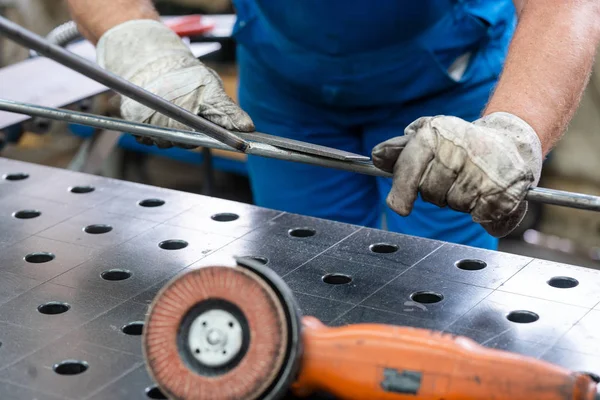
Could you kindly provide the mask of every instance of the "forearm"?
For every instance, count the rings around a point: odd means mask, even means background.
[[[105,32],[113,27],[129,20],[142,19],[151,19],[158,20],[159,17],[151,0],[68,0],[68,4],[72,17],[76,22],[81,33],[92,43],[96,45],[100,38]]]
[[[583,92],[587,84],[594,61],[596,50],[600,41],[600,2],[596,0],[525,0],[520,14],[519,23],[511,44],[503,72],[496,89],[484,113],[485,115],[501,111],[511,113],[521,118],[531,125],[540,138],[544,155],[548,153],[564,133],[578,106]]]

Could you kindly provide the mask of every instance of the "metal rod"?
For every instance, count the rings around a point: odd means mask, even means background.
[[[586,210],[600,211],[600,197],[591,195],[577,193],[544,188],[537,187],[530,189],[526,197],[526,199],[530,201],[561,206]]]
[[[169,129],[146,124],[135,123],[113,118],[105,117],[84,113],[40,106],[0,99],[0,110],[80,124],[103,129],[107,129],[198,146],[232,151],[230,147],[198,132]],[[342,170],[374,176],[391,177],[392,175],[377,168],[370,162],[345,161],[287,150],[263,143],[251,142],[246,150],[247,154],[289,161]],[[529,189],[525,200],[592,211],[600,211],[600,197],[595,196],[538,187]]]
[[[194,129],[200,130],[208,136],[226,144],[235,149],[245,153],[249,143],[229,131],[174,104],[122,78],[103,69],[97,65],[59,46],[53,44],[44,38],[1,16],[0,17],[0,32],[12,40],[94,80],[110,88],[123,95],[131,98],[142,104]]]

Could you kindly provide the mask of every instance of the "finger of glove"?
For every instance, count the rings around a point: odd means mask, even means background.
[[[162,139],[157,139],[159,138],[155,139],[154,138],[154,142],[157,147],[161,149],[166,149],[174,147],[173,143],[169,141]]]
[[[457,173],[451,169],[447,167],[439,160],[440,154],[438,153],[435,159],[431,161],[423,176],[420,186],[420,192],[424,201],[429,202],[438,206],[443,207],[447,205],[447,193],[453,185],[457,177]]]
[[[199,146],[189,144],[179,143],[173,142],[173,145],[176,147],[187,150],[195,149],[201,147]]]
[[[507,236],[517,228],[524,218],[528,208],[528,202],[522,201],[517,207],[514,212],[507,217],[499,221],[488,222],[486,223],[481,223],[481,226],[491,235],[497,238],[501,238]]]
[[[148,146],[157,145],[157,147],[161,148],[162,149],[173,147],[172,143],[165,140],[159,139],[152,139],[147,137],[135,136],[137,142],[140,144]]]
[[[512,188],[503,188],[497,187],[487,189],[485,193],[487,193],[479,197],[471,213],[471,214],[475,222],[485,222],[500,221],[504,219],[515,211],[522,199],[518,198],[514,195],[515,190]],[[519,186],[523,185],[517,184]]]
[[[254,131],[255,127],[253,122],[247,113],[240,108],[225,92],[219,82],[215,80],[209,83],[203,88],[199,106],[198,114],[216,124],[233,131],[250,132]]]
[[[158,112],[154,112],[147,121],[143,122],[153,125],[179,130],[191,130],[191,128],[175,120],[174,120],[163,114]],[[164,149],[175,147],[186,149],[192,149],[199,146],[164,140],[166,139],[153,139],[153,143],[159,148]],[[174,100],[173,103],[184,108],[189,108],[192,101],[190,98],[193,94],[189,94]]]
[[[421,129],[425,127],[432,122],[432,120],[436,118],[437,117],[420,117],[414,121],[405,128],[405,136],[411,137],[412,136],[417,134]]]
[[[152,140],[153,139],[151,139],[147,137],[134,135],[135,138],[137,143],[148,146],[152,146],[154,144]]]
[[[379,144],[372,149],[372,160],[374,165],[385,172],[392,173],[399,156],[410,139],[408,136],[400,136],[388,140]]]
[[[412,210],[414,202],[417,197],[421,180],[429,164],[434,158],[434,149],[427,137],[428,133],[415,136],[407,144],[404,151],[402,151],[394,168],[394,174],[392,188],[387,198],[387,202],[388,206],[399,214],[405,216],[409,215]]]
[[[211,70],[201,65],[180,70],[176,69],[166,73],[154,78],[143,88],[185,109],[197,114],[226,129],[241,131],[254,131],[254,125],[249,116],[235,104],[225,92],[220,81]],[[121,107],[121,111],[125,119],[139,122],[150,120],[151,124],[182,130],[190,130],[190,127],[180,123],[130,99],[125,99]]]
[[[446,199],[449,207],[457,211],[470,213],[472,211],[476,204],[483,187],[484,174],[482,175],[481,170],[471,163],[467,163],[459,175],[450,189],[448,190]]]

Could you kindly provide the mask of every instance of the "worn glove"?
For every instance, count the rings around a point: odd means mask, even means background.
[[[100,66],[145,89],[211,121],[229,130],[250,132],[255,130],[252,119],[225,93],[222,81],[216,73],[198,60],[177,34],[160,22],[152,20],[135,20],[123,23],[107,31],[100,39],[97,45],[97,61]],[[121,103],[121,114],[127,120],[178,129],[190,129],[190,128],[127,97],[123,97]],[[196,147],[136,136],[138,142],[150,145],[154,143],[161,148],[167,148],[175,145],[186,148]]]
[[[442,207],[447,206],[453,209],[471,214],[474,221],[480,223],[488,233],[496,237],[506,236],[520,224],[527,210],[527,203],[524,199],[527,189],[539,183],[543,159],[541,144],[536,132],[522,119],[507,113],[493,113],[472,123],[450,116],[422,117],[406,127],[404,136],[391,139],[376,146],[372,152],[373,163],[379,168],[394,174],[392,188],[387,199],[388,206],[401,215],[408,216],[419,191],[424,200]]]

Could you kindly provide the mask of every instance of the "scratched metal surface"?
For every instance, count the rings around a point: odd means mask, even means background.
[[[140,344],[141,321],[154,295],[164,282],[179,272],[206,263],[223,254],[260,257],[289,283],[304,311],[333,326],[364,321],[431,328],[468,336],[485,345],[543,359],[577,370],[600,373],[600,271],[464,247],[284,213],[223,200],[145,186],[0,158],[0,389],[3,399],[129,399],[162,398],[145,371]],[[159,244],[172,240],[186,241],[187,246],[178,250],[162,249]],[[76,364],[53,368],[65,360],[85,362]],[[338,278],[322,278],[337,273]]]

